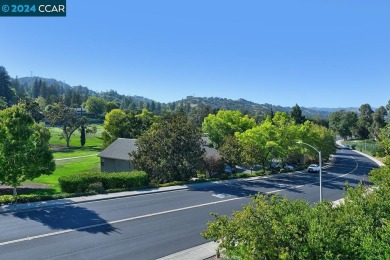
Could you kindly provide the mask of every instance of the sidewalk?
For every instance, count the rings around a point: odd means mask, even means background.
[[[108,200],[110,199],[128,197],[142,195],[160,192],[167,192],[171,191],[187,189],[189,187],[185,185],[177,185],[179,186],[174,186],[158,188],[141,190],[124,192],[104,194],[101,194],[89,196],[74,197],[62,199],[55,200],[26,203],[17,204],[3,205],[0,208],[0,213],[13,212],[13,211],[33,209],[40,208],[56,206],[74,204],[103,200]]]

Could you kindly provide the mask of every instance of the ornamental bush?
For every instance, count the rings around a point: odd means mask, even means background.
[[[148,176],[145,172],[141,171],[135,171],[131,172],[127,172],[107,173],[95,172],[74,174],[65,176],[59,178],[59,183],[62,191],[72,193],[82,193],[86,191],[90,188],[91,184],[101,183],[104,190],[121,189],[130,189],[140,187],[146,187],[149,183]]]

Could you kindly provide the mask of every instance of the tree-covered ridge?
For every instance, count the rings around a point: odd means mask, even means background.
[[[260,104],[240,98],[241,99],[234,100],[225,98],[213,97],[201,97],[187,96],[186,98],[179,101],[173,102],[177,105],[183,104],[192,107],[210,107],[211,109],[234,110],[238,110],[245,114],[249,114],[255,117],[259,117],[263,119],[268,115],[277,112],[286,112],[290,113],[293,108],[289,107],[285,107],[277,105],[267,104],[269,103]],[[330,112],[325,109],[323,110],[319,110],[315,108],[306,108],[302,107],[302,114],[308,118],[318,118],[325,119],[329,116]]]
[[[172,111],[183,111],[187,113],[194,111],[208,109],[212,111],[224,109],[225,110],[238,110],[253,117],[258,121],[264,120],[267,115],[271,115],[276,112],[290,112],[292,108],[268,104],[259,104],[243,99],[234,100],[230,99],[215,97],[197,97],[189,96],[184,99],[167,103],[158,102],[144,97],[133,95],[134,96],[120,94],[113,90],[98,92],[83,86],[71,86],[64,81],[60,81],[52,78],[45,78],[36,76],[16,78],[14,79],[10,78],[7,73],[3,74],[8,76],[9,84],[7,83],[13,89],[12,93],[4,93],[0,95],[13,100],[10,104],[20,99],[31,98],[37,101],[42,109],[49,105],[56,103],[61,102],[70,107],[79,107],[91,96],[96,96],[115,103],[122,109],[136,110],[141,111],[145,108],[156,114],[162,114],[163,111],[171,110]],[[306,108],[302,107],[302,114],[308,118],[318,118],[325,119],[329,116],[329,111],[324,111],[313,108]],[[3,97],[0,101],[0,108],[4,103]],[[1,68],[6,72],[5,68]]]

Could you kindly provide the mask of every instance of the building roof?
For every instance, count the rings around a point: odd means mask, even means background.
[[[205,150],[205,155],[209,157],[221,157],[219,150],[216,149],[211,146],[211,142],[209,138],[204,136],[202,137],[201,137],[204,143],[203,147]]]
[[[204,145],[203,147],[205,150],[205,155],[209,157],[221,157],[220,152],[216,149],[207,145]]]
[[[136,139],[118,138],[98,155],[99,157],[104,158],[123,160],[129,160],[130,158],[129,153],[137,150],[136,141]]]

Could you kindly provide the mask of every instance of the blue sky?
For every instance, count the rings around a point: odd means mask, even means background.
[[[143,96],[161,102],[176,101],[191,95],[205,97],[242,98],[255,102],[286,106],[298,105],[308,107],[338,107],[359,106],[365,102],[375,107],[386,105],[390,97],[390,1],[299,0],[235,1],[224,0],[170,1],[125,1],[67,0],[67,17],[0,17],[0,65],[4,66],[12,77],[32,75],[59,79],[71,85],[83,85],[98,92],[113,89],[122,94]]]

